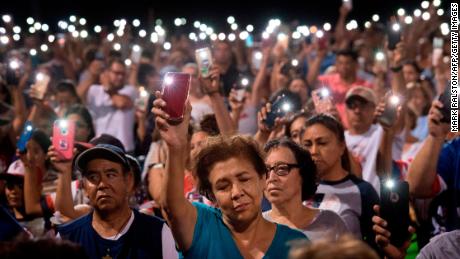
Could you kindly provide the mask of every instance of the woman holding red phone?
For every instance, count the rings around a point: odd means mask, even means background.
[[[218,210],[202,204],[188,202],[179,190],[183,190],[185,161],[187,156],[187,130],[190,118],[191,106],[187,100],[183,121],[177,125],[168,124],[169,115],[164,111],[166,104],[158,91],[152,112],[156,115],[156,122],[159,127],[161,135],[168,146],[168,159],[160,202],[164,214],[171,228],[178,248],[185,258],[221,258],[260,257],[287,258],[289,248],[286,244],[289,240],[306,238],[302,233],[282,225],[275,224],[263,219],[261,209],[262,198],[265,187],[266,171],[265,164],[256,143],[252,140],[238,136],[230,138],[218,137],[198,153],[194,169],[199,179],[198,186],[200,193],[216,203]]]

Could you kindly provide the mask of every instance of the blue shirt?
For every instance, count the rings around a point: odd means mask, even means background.
[[[197,221],[195,227],[192,245],[189,250],[183,253],[183,258],[243,258],[231,235],[229,230],[222,220],[222,214],[220,210],[200,203],[193,203],[197,210]],[[299,231],[291,229],[285,225],[276,224],[276,232],[271,244],[265,254],[264,258],[277,258],[275,259],[287,258],[289,250],[289,241],[297,239],[306,239],[306,236]]]
[[[92,221],[93,213],[90,213],[80,218],[60,226],[58,226],[58,231],[62,239],[69,240],[82,246],[89,257],[90,258],[99,259],[108,254],[112,258],[162,258],[162,238],[161,234],[164,222],[156,217],[146,215],[134,210],[134,220],[127,233],[122,236],[117,240],[108,240],[103,238],[96,232],[92,226]]]
[[[449,231],[456,229],[460,229],[460,137],[457,138],[445,144],[442,148],[437,166],[437,172],[446,184],[447,188],[441,196],[442,206],[445,212],[444,216],[446,230]]]

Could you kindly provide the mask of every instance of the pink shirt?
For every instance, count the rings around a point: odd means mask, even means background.
[[[342,122],[345,128],[348,128],[348,123],[346,119],[345,110],[346,106],[345,105],[345,96],[349,89],[356,86],[362,86],[366,87],[373,88],[373,84],[361,78],[357,77],[355,82],[348,84],[342,81],[338,73],[334,73],[332,74],[322,75],[317,78],[319,82],[318,87],[327,87],[331,91],[334,103],[342,120]]]

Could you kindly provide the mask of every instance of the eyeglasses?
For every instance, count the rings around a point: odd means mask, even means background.
[[[273,171],[276,175],[280,176],[284,176],[288,175],[293,168],[299,168],[299,166],[300,165],[296,164],[280,163],[282,164],[277,164],[271,167],[267,166],[267,176]]]

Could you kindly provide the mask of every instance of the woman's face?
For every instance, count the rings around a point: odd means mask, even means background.
[[[255,220],[261,213],[261,204],[265,187],[266,176],[259,176],[254,167],[248,160],[240,157],[234,157],[227,160],[218,162],[213,166],[208,177],[217,206],[222,210],[223,218],[226,223],[233,225],[247,224]]]
[[[306,120],[306,118],[304,117],[298,117],[298,118],[294,120],[289,129],[289,132],[292,140],[297,143],[297,144],[302,145],[301,143],[300,134],[305,124]]]
[[[192,159],[194,159],[198,153],[203,147],[206,143],[206,142],[208,135],[206,132],[202,131],[194,132],[191,138],[190,152]]]
[[[295,79],[290,83],[289,88],[289,90],[297,94],[301,97],[302,101],[302,103],[305,103],[308,95],[307,88],[307,86],[303,80],[299,79]]]
[[[340,142],[337,137],[334,133],[324,126],[320,124],[315,124],[306,128],[306,129],[302,137],[302,143],[307,149],[310,153],[320,175],[321,176],[326,172],[327,172],[339,163],[341,163],[341,157],[345,150],[345,143]]]
[[[27,158],[31,164],[35,164],[40,166],[45,167],[46,155],[46,154],[38,143],[33,139],[32,139],[27,142],[26,146],[27,152]]]
[[[420,114],[421,112],[429,103],[429,100],[426,99],[421,89],[414,89],[410,100],[409,101],[409,105],[417,110]]]
[[[81,142],[88,142],[89,140],[90,131],[89,127],[85,121],[80,115],[76,114],[69,114],[67,117],[68,120],[74,121],[75,125],[75,140]]]
[[[21,208],[23,205],[23,180],[8,180],[6,185],[5,188],[5,194],[7,199],[8,205],[12,208]]]
[[[297,162],[294,155],[290,149],[285,147],[279,147],[271,150],[268,154],[265,161],[267,168],[271,168],[267,175],[267,188],[265,191],[265,196],[272,204],[280,204],[296,198],[301,203],[302,181],[300,174],[299,168],[292,166],[297,164]]]
[[[406,82],[407,83],[412,82],[416,82],[418,79],[420,75],[419,74],[416,70],[412,65],[407,64],[403,66],[403,75]]]

